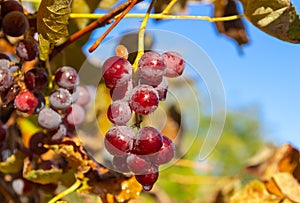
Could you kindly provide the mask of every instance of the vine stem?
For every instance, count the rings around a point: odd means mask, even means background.
[[[144,18],[139,29],[138,38],[138,52],[135,60],[133,65],[132,65],[134,73],[135,72],[136,72],[138,68],[138,62],[140,58],[144,53],[144,37],[147,23],[149,19],[150,13],[156,2],[156,0],[152,0],[145,15],[144,14]]]
[[[103,40],[112,30],[124,17],[134,6],[137,2],[139,0],[133,0],[129,5],[121,14],[116,17],[116,19],[110,27],[106,30],[104,34],[100,36],[100,38],[96,40],[96,41],[89,49],[89,51],[90,53],[94,51],[100,44]]]
[[[71,186],[62,192],[57,195],[48,202],[49,203],[55,203],[59,200],[73,192],[77,189],[78,189],[81,184],[81,180],[77,179],[75,183]]]
[[[170,9],[174,6],[177,1],[178,0],[171,0],[171,1],[162,12],[162,14],[166,15],[167,14],[169,13]]]
[[[159,13],[160,14],[149,14],[148,18],[153,19],[167,19],[186,20],[201,20],[210,22],[227,21],[235,20],[241,18],[245,16],[243,14],[237,15],[228,16],[224,17],[215,17],[205,16],[185,15],[167,15]],[[93,19],[97,19],[101,17],[107,15],[105,14],[98,14],[80,13],[71,13],[70,16],[70,18],[80,18]],[[124,18],[144,18],[146,14],[135,13],[131,13],[124,16]]]

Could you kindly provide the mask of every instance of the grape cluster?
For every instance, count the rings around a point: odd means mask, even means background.
[[[115,125],[106,132],[104,142],[106,150],[113,156],[113,165],[119,171],[125,173],[131,172],[135,174],[136,180],[142,185],[144,190],[148,191],[152,189],[153,185],[157,180],[159,175],[159,165],[168,163],[174,156],[175,147],[171,139],[163,135],[155,128],[151,126],[147,126],[141,127],[139,122],[134,125],[137,129],[136,133],[133,128],[126,125],[131,119],[134,113],[138,121],[143,116],[153,113],[157,108],[160,102],[166,99],[168,88],[168,81],[166,77],[173,78],[182,75],[185,64],[180,54],[176,52],[166,52],[162,54],[154,52],[145,52],[139,60],[137,72],[133,72],[132,66],[124,55],[118,56],[112,56],[105,61],[102,67],[103,78],[106,86],[110,91],[111,97],[113,101],[108,108],[107,113],[107,118]],[[123,53],[124,51],[117,50],[117,53]]]
[[[56,70],[55,76],[55,80],[57,87],[54,91],[51,92],[48,98],[49,102],[49,107],[45,107],[41,109],[38,115],[38,122],[41,127],[45,128],[48,132],[52,133],[52,139],[61,139],[66,136],[68,132],[73,130],[77,126],[81,124],[84,120],[85,116],[85,111],[84,107],[90,102],[90,94],[86,86],[78,86],[79,81],[78,72],[73,68],[68,66],[64,66]]]

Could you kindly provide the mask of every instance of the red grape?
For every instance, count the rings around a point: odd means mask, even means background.
[[[166,52],[162,55],[164,58],[166,62],[166,67],[167,65],[165,76],[168,77],[172,78],[180,76],[183,72],[185,67],[185,63],[182,57],[179,53],[169,51],[171,52]]]
[[[13,81],[14,77],[12,73],[8,68],[0,66],[0,92],[4,92],[13,85]]]
[[[153,185],[157,180],[159,175],[158,167],[156,165],[152,165],[146,172],[145,174],[137,175],[135,175],[136,180],[142,185],[144,190],[146,191],[150,191],[152,189]]]
[[[91,100],[91,96],[88,90],[85,86],[78,86],[76,89],[76,90],[78,93],[78,99],[76,100],[76,104],[78,104],[82,106],[83,106],[87,105],[90,101]]]
[[[108,152],[115,156],[123,156],[132,149],[134,139],[135,135],[134,131],[130,128],[126,126],[115,126],[111,128],[110,128],[106,134],[105,137],[105,146]]]
[[[63,88],[58,88],[58,89],[54,91],[54,92],[50,94],[49,99],[50,104],[53,109],[60,110],[66,109],[71,106],[72,101],[72,97],[69,91]]]
[[[40,111],[38,117],[38,122],[40,126],[49,130],[53,130],[57,129],[62,121],[61,116],[56,112],[50,108],[46,107]]]
[[[123,125],[127,123],[130,120],[132,113],[130,108],[128,102],[120,100],[116,100],[118,101],[114,101],[109,107],[107,112],[107,116],[112,123],[119,125]]]
[[[63,66],[56,71],[55,76],[55,80],[58,86],[66,89],[71,90],[73,91],[76,86],[78,85],[79,81],[78,73],[77,72],[74,68],[67,66]]]
[[[38,54],[38,48],[36,43],[30,40],[26,39],[19,41],[16,46],[16,55],[20,58],[26,61],[30,61],[34,59],[35,59]]]
[[[160,78],[165,74],[166,70],[166,64],[164,59],[159,53],[153,52],[147,52],[143,54],[138,63],[138,68],[139,74],[147,80],[152,81],[154,81],[158,79],[156,78]]]
[[[163,145],[158,152],[151,156],[151,162],[158,165],[165,164],[169,162],[174,157],[175,147],[171,139],[166,136],[163,136]]]
[[[111,89],[120,86],[124,85],[131,79],[132,75],[132,68],[130,63],[125,59],[121,57],[117,56],[112,56],[105,61],[102,67],[102,73],[105,84],[106,84],[107,88]]]
[[[27,89],[31,90],[32,91],[39,91],[45,87],[47,87],[46,86],[48,82],[48,75],[45,69],[37,68],[33,68],[25,73],[25,82]]]
[[[134,143],[134,146],[132,152],[139,155],[147,155],[152,154],[158,152],[163,145],[163,138],[160,132],[155,128],[150,126],[148,126],[141,128],[137,133],[137,137]]]
[[[7,54],[1,53],[0,54],[0,67],[2,67],[9,68],[10,66],[10,60],[9,56],[5,55]],[[1,18],[0,20],[1,22]]]
[[[129,169],[135,174],[143,174],[151,167],[151,163],[147,160],[146,160],[139,156],[134,154],[132,154],[127,157],[127,164]]]
[[[81,106],[77,104],[72,104],[69,110],[67,111],[69,111],[66,118],[69,125],[76,126],[80,124],[84,121],[86,113],[85,112],[82,106]]]
[[[19,93],[16,97],[14,101],[14,104],[19,111],[24,112],[30,114],[32,114],[35,110],[38,104],[38,101],[34,94],[28,90],[26,90],[19,92]]]
[[[146,85],[140,85],[138,86],[137,86],[133,89],[130,101],[130,108],[138,114],[145,115],[147,115],[153,112],[157,109],[159,101],[159,97],[158,93],[152,86]]]
[[[118,100],[128,100],[131,98],[129,98],[131,94],[133,88],[132,81],[133,80],[129,80],[126,84],[110,89],[110,95],[113,101]]]

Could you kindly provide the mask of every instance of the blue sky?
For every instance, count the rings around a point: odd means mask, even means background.
[[[217,34],[214,24],[205,21],[183,20],[165,20],[157,23],[151,19],[146,27],[150,29],[159,29],[171,31],[185,36],[200,46],[212,60],[220,74],[226,93],[227,107],[230,109],[236,109],[253,105],[259,108],[262,121],[265,128],[264,131],[268,140],[280,143],[290,142],[300,148],[300,92],[298,88],[300,87],[300,45],[283,42],[264,33],[249,23],[245,21],[247,30],[251,41],[250,44],[242,48],[243,54],[241,55],[237,47],[233,41],[222,35]],[[121,33],[134,29],[138,29],[141,19],[127,19],[122,22],[110,33],[109,38],[117,36]],[[197,5],[193,4],[188,7],[188,11],[190,15],[211,15],[212,6],[208,4]],[[106,29],[100,29],[91,36],[98,37]],[[300,2],[295,0],[295,4],[300,9]]]

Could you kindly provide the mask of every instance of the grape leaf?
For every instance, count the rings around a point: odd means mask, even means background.
[[[23,163],[25,156],[21,151],[16,151],[14,155],[13,153],[6,161],[2,162],[0,162],[0,171],[3,173],[16,173],[20,172],[23,168]]]
[[[255,0],[241,0],[244,8],[244,13],[246,17],[249,21],[260,29],[268,34],[277,38],[281,40],[293,43],[300,43],[300,20],[298,15],[295,9],[290,1],[286,0],[263,0],[259,1]]]
[[[37,29],[39,36],[39,52],[41,61],[47,59],[53,45],[63,38],[68,37],[68,31],[67,27],[69,18],[70,10],[70,0],[42,0],[37,15]]]
[[[99,8],[104,9],[109,9],[119,1],[117,0],[101,0],[98,6]]]
[[[187,4],[187,0],[177,0],[177,1],[173,7],[171,9],[169,13],[170,14],[180,13],[184,12]],[[172,0],[160,0],[159,2],[158,0],[154,7],[154,12],[157,13],[161,13],[171,1]]]

